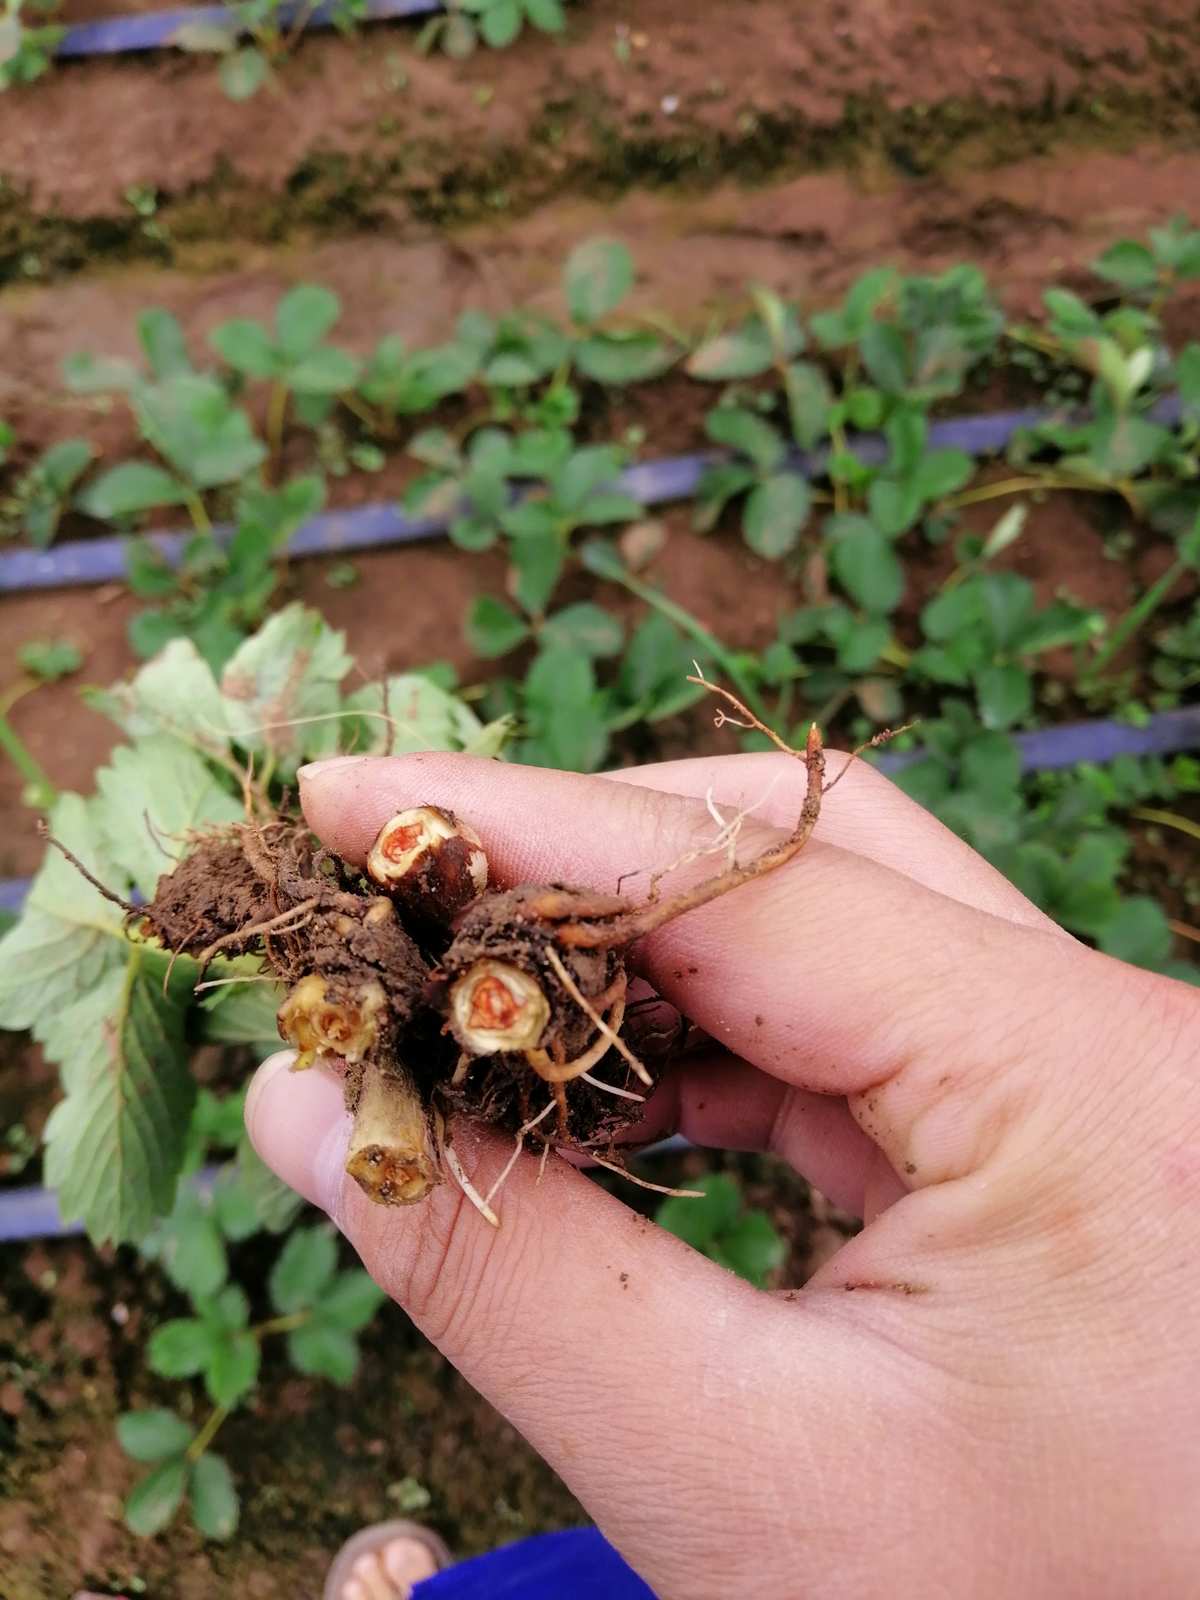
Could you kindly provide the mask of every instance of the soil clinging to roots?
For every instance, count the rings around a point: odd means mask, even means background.
[[[149,906],[128,909],[141,934],[200,962],[200,982],[213,959],[252,955],[288,989],[277,1016],[281,1036],[297,1049],[296,1070],[326,1061],[343,1075],[347,1107],[355,1116],[346,1169],[373,1200],[390,1205],[417,1202],[449,1174],[491,1223],[499,1223],[490,1203],[512,1163],[486,1196],[476,1193],[454,1152],[446,1127],[453,1112],[514,1136],[513,1162],[526,1146],[575,1150],[624,1172],[615,1141],[636,1122],[670,1059],[669,1050],[640,1059],[629,1044],[628,947],[655,928],[787,863],[801,850],[814,828],[826,788],[824,747],[814,726],[803,751],[792,751],[726,691],[703,684],[735,707],[717,719],[757,727],[805,765],[808,781],[793,831],[746,861],[736,859],[741,816],[727,823],[711,846],[684,859],[722,853],[725,865],[678,894],[661,894],[659,882],[684,861],[665,865],[642,900],[556,884],[489,889],[486,848],[470,825],[432,803],[400,813],[382,828],[363,872],[325,850],[296,816],[260,816],[194,838],[177,868],[161,879]]]

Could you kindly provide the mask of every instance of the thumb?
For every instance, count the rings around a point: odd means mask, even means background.
[[[850,1324],[845,1297],[832,1290],[806,1297],[805,1310],[754,1290],[630,1209],[562,1160],[551,1158],[541,1179],[532,1156],[519,1160],[503,1191],[501,1228],[490,1228],[455,1186],[444,1184],[420,1205],[389,1210],[370,1203],[343,1170],[350,1125],[338,1081],[318,1068],[293,1076],[283,1054],[260,1067],[247,1100],[247,1127],[257,1152],[282,1179],[331,1216],[358,1251],[368,1271],[471,1383],[511,1421],[560,1475],[607,1535],[660,1594],[708,1594],[715,1561],[728,1563],[731,1528],[748,1538],[759,1591],[793,1593],[795,1554],[769,1525],[770,1510],[789,1490],[798,1437],[807,1441],[824,1492],[830,1492],[828,1454],[853,1463],[866,1374],[876,1389],[899,1359],[889,1345]],[[476,1187],[485,1191],[513,1150],[508,1140],[459,1126],[455,1148]],[[917,1386],[895,1374],[896,1405],[910,1408]],[[747,1438],[757,1441],[751,1461],[743,1448]]]

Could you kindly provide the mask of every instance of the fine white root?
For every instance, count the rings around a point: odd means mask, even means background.
[[[500,1219],[469,1179],[457,1155],[445,1135],[444,1118],[435,1110],[435,1129],[439,1153],[442,1163],[470,1202],[491,1226],[498,1229],[500,1225]]]
[[[586,1151],[587,1159],[631,1182],[642,1189],[672,1197],[683,1198],[704,1198],[703,1191],[679,1189],[653,1183],[638,1176],[625,1167],[603,1158],[591,1151]]]
[[[584,1072],[579,1075],[581,1081],[585,1082],[597,1090],[622,1099],[645,1104],[646,1096],[617,1086],[605,1083],[598,1079],[588,1072]]]
[[[556,1101],[552,1098],[540,1113],[524,1124],[515,1135],[515,1148],[501,1172],[491,1186],[485,1197],[485,1203],[490,1204],[503,1186],[524,1149],[524,1141],[527,1134],[531,1131],[551,1112],[555,1109]]]
[[[546,945],[546,956],[557,977],[570,997],[581,1008],[604,1037],[628,1063],[640,1081],[648,1088],[653,1088],[653,1080],[646,1068],[582,993],[552,945]]]

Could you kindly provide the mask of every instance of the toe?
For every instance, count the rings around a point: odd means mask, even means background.
[[[351,1582],[356,1582],[362,1587],[362,1600],[406,1600],[403,1591],[398,1595],[382,1564],[381,1552],[373,1551],[360,1556],[354,1563]]]
[[[398,1538],[389,1542],[382,1553],[383,1567],[398,1592],[397,1600],[404,1600],[412,1586],[434,1575],[439,1568],[432,1551],[424,1541],[410,1538]]]

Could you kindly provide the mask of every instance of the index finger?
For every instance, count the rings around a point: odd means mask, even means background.
[[[1039,1015],[1030,997],[1073,982],[1083,952],[1072,940],[976,910],[852,851],[815,840],[790,864],[662,927],[639,943],[637,962],[658,991],[732,1052],[791,1084],[822,1093],[865,1096],[882,1108],[879,1087],[900,1076],[903,1113],[897,1120],[870,1110],[870,1132],[900,1168],[914,1159],[906,1146],[911,1124],[950,1060],[956,1088],[968,1097],[997,1070],[996,1038],[1020,1053],[1026,1047],[1024,1018]],[[457,811],[478,829],[500,882],[571,882],[607,893],[632,871],[649,873],[711,845],[717,827],[703,802],[604,779],[434,753],[392,758],[357,758],[305,770],[300,789],[307,819],[324,841],[348,859],[362,860],[386,818],[411,804],[436,803]],[[781,836],[751,816],[738,842],[739,856],[749,857]],[[713,859],[693,859],[670,883],[694,881],[714,871]],[[1030,1063],[1048,1046],[1045,1028],[1020,1058]],[[935,1172],[956,1159],[948,1146],[929,1169]],[[1004,984],[979,981],[1003,972]],[[1023,1003],[1014,1020],[1013,996]]]
[[[873,767],[840,752],[829,753],[830,779],[837,782],[837,803],[822,810],[815,837],[878,862],[963,903],[1020,923],[1057,931],[1057,925],[973,849]],[[762,752],[718,757],[689,758],[612,771],[604,775],[624,783],[700,798],[710,795],[718,806],[736,811],[752,807],[754,817],[778,827],[790,827],[798,810],[804,780],[794,761],[779,752]]]

